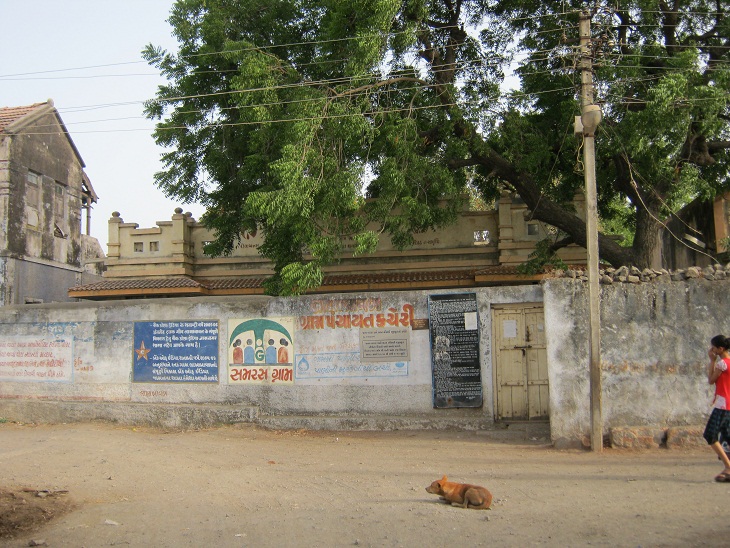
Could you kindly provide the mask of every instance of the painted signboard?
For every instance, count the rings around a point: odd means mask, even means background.
[[[171,321],[135,322],[134,327],[133,382],[161,382],[165,383],[182,382],[218,382],[218,322],[211,320],[199,320],[195,321]]]
[[[431,348],[433,401],[435,408],[468,407],[481,407],[483,400],[479,345],[478,312],[475,293],[459,294],[435,295],[429,297],[429,324]]]
[[[410,333],[408,328],[387,328],[380,329],[374,328],[372,329],[362,329],[359,331],[360,337],[361,361],[370,363],[402,361],[410,361]]]
[[[296,359],[296,376],[297,380],[312,379],[328,379],[388,377],[403,377],[408,375],[408,361],[364,363],[359,352],[328,352],[313,354],[297,354]]]
[[[292,337],[294,318],[253,318],[249,319],[229,319],[228,356],[228,382],[232,384],[254,384],[277,383],[293,384],[294,380],[294,342]]]
[[[18,336],[10,339],[0,340],[0,381],[73,382],[73,348],[72,339],[57,339],[52,337],[34,336]]]

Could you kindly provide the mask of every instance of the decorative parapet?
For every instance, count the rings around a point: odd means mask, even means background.
[[[114,211],[108,222],[108,241],[107,246],[108,250],[107,255],[108,260],[120,259],[120,225],[124,222],[119,213],[120,212]]]
[[[533,220],[524,202],[511,193],[503,193],[496,210],[484,211],[463,210],[454,224],[414,235],[413,245],[403,250],[397,249],[387,237],[381,238],[374,253],[366,256],[352,256],[357,243],[352,239],[344,239],[341,260],[327,269],[327,273],[348,274],[356,272],[375,273],[445,270],[479,271],[488,267],[514,267],[528,260],[538,241],[548,236],[551,229],[544,223]],[[214,240],[216,234],[177,207],[170,220],[157,222],[155,227],[141,228],[135,223],[125,223],[118,212],[114,212],[109,220],[108,258],[105,278],[134,278],[188,276],[199,278],[215,278],[237,276],[269,276],[273,271],[273,265],[258,253],[264,237],[261,231],[245,232],[229,256],[213,257],[205,253],[206,245]],[[576,245],[560,251],[560,258],[567,264],[585,263],[585,251]]]

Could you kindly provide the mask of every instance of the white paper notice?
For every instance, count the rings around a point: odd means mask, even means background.
[[[477,312],[465,312],[464,315],[464,325],[465,330],[477,330]]]
[[[503,338],[517,338],[517,320],[503,320]]]

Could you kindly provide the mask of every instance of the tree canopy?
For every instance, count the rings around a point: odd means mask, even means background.
[[[146,105],[146,115],[158,121],[154,138],[167,149],[155,183],[169,196],[206,206],[202,221],[216,232],[208,253],[229,254],[245,230],[263,229],[264,239],[260,252],[274,262],[276,275],[268,281],[268,292],[288,294],[304,291],[321,283],[323,267],[341,255],[344,238],[354,238],[357,254],[373,252],[380,237],[387,234],[397,246],[407,247],[415,234],[454,221],[466,191],[473,188],[489,203],[503,188],[518,193],[535,218],[559,229],[561,237],[554,247],[569,242],[585,245],[585,225],[569,204],[583,182],[579,140],[573,136],[573,119],[579,114],[578,21],[582,10],[590,12],[596,100],[605,115],[596,137],[598,190],[602,229],[599,239],[601,258],[614,265],[650,266],[656,254],[659,230],[669,214],[695,198],[724,191],[729,183],[730,22],[726,2],[697,0],[621,0],[596,6],[577,1],[543,2],[528,0],[177,0],[169,20],[180,48],[174,53],[149,45],[142,54],[169,80]],[[615,234],[629,236],[621,246]]]

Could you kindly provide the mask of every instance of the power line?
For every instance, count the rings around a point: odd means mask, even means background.
[[[368,38],[388,38],[410,33],[408,30],[382,33],[381,32],[338,38],[323,40],[302,41],[262,46],[254,46],[243,48],[198,53],[180,56],[179,59],[190,59],[203,56],[224,55],[235,53],[243,53],[251,51],[258,51],[285,48],[292,48],[298,46],[308,46],[328,44]],[[145,60],[131,61],[57,69],[0,75],[0,79],[12,77],[25,76],[101,68],[139,64],[151,64]],[[559,14],[546,14],[520,18],[507,18],[508,22],[528,19],[537,19],[545,17],[554,17]],[[440,31],[462,27],[460,23],[455,25],[446,25],[436,28],[428,27],[435,31]],[[574,12],[563,12],[565,14]]]
[[[404,108],[386,109],[340,114],[328,114],[320,116],[301,117],[239,122],[222,122],[216,121],[195,127],[196,130],[206,129],[216,127],[230,127],[260,125],[312,121],[321,121],[353,117],[385,115],[394,113],[427,110],[435,110],[455,106],[479,105],[483,101],[463,101],[431,105],[415,106]],[[149,131],[149,128],[135,128],[137,129],[75,131],[74,134],[100,133],[121,132]],[[157,131],[168,131],[184,129],[191,129],[187,126],[162,126],[158,124]],[[56,135],[64,132],[54,131],[56,132],[24,132],[25,135]],[[559,91],[555,90],[531,93],[530,96]],[[565,90],[574,89],[572,86],[561,89]]]

